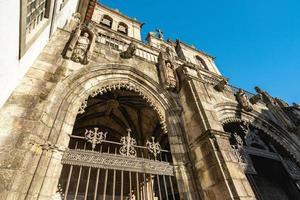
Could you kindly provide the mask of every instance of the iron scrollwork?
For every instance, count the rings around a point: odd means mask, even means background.
[[[155,142],[155,138],[154,137],[150,137],[152,138],[152,142],[151,143],[148,139],[146,143],[146,144],[148,151],[154,155],[154,156],[156,160],[157,156],[161,151],[161,147],[159,143],[157,142]]]
[[[135,139],[131,137],[131,129],[127,129],[127,136],[122,137],[120,141],[123,146],[121,147],[120,147],[119,151],[122,156],[133,157],[133,158],[137,156],[137,153],[134,147],[135,144],[136,146],[136,141]]]
[[[92,149],[94,150],[97,144],[101,144],[102,142],[106,140],[106,138],[107,132],[103,133],[105,132],[98,132],[98,128],[94,128],[94,132],[93,130],[87,130],[86,128],[85,136],[86,140],[92,144]]]

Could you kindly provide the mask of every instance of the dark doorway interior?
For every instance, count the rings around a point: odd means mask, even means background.
[[[263,200],[300,200],[300,193],[292,179],[288,175],[283,166],[279,161],[268,159],[263,157],[255,156],[251,156],[252,161],[257,173],[256,175],[250,175],[248,176],[254,188],[258,199]]]

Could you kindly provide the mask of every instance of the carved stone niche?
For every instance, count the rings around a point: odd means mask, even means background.
[[[130,43],[126,51],[120,53],[120,57],[124,59],[129,59],[133,57],[135,53],[136,49],[136,45],[134,43]]]
[[[159,53],[158,60],[158,68],[161,81],[164,86],[167,90],[172,90],[170,91],[178,90],[179,83],[178,78],[176,71],[176,65],[175,58],[171,51],[172,51],[168,46],[164,52],[163,50]]]
[[[252,107],[250,102],[244,90],[240,89],[239,90],[236,94],[236,97],[239,104],[242,108],[244,110],[248,112],[251,112],[253,109],[253,107]]]
[[[89,63],[95,44],[96,36],[94,28],[92,24],[88,23],[89,24],[80,24],[75,30],[71,36],[71,40],[68,44],[65,55],[65,58],[73,60],[75,62],[80,63],[85,65]]]

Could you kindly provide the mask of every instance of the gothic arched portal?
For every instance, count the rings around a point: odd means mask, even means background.
[[[108,91],[101,95],[95,94],[87,100],[85,109],[82,108],[76,118],[72,135],[68,146],[68,150],[64,153],[62,160],[64,164],[59,183],[59,191],[56,195],[61,198],[68,199],[149,199],[179,199],[177,185],[172,163],[172,157],[168,137],[162,130],[160,120],[156,113],[138,93],[122,89],[115,89],[117,90]]]
[[[231,134],[230,143],[235,153],[237,159],[241,167],[244,171],[258,200],[282,200],[297,199],[300,195],[299,186],[297,182],[297,177],[299,176],[300,168],[296,162],[286,150],[272,139],[262,130],[252,125],[251,123],[238,120],[223,124],[224,131]]]
[[[109,151],[114,154],[116,143],[123,143],[118,140],[128,133],[126,129],[130,128],[132,134],[135,138],[137,142],[136,146],[145,146],[145,140],[150,139],[154,136],[155,142],[160,141],[160,145],[170,153],[162,154],[162,159],[168,159],[168,162],[160,164],[170,164],[161,166],[166,167],[172,166],[173,173],[171,177],[171,182],[179,185],[177,194],[176,185],[173,185],[175,200],[180,194],[180,198],[191,199],[198,199],[199,194],[192,170],[186,163],[190,162],[187,152],[181,124],[176,101],[152,79],[134,68],[130,66],[111,64],[99,65],[87,69],[83,68],[77,71],[58,83],[56,88],[50,93],[48,98],[52,100],[45,109],[45,120],[49,116],[55,116],[49,132],[45,132],[43,137],[48,138],[48,146],[55,148],[50,152],[43,152],[40,158],[44,164],[38,163],[36,167],[29,191],[37,191],[37,198],[52,198],[56,192],[62,190],[62,194],[66,192],[66,180],[64,179],[69,177],[70,169],[67,169],[68,173],[64,173],[67,167],[62,168],[62,163],[69,164],[66,158],[70,149],[80,148],[84,148],[83,143],[78,143],[77,148],[75,140],[84,139],[71,136],[85,137],[85,131],[95,131],[95,128],[99,128],[98,131],[107,132],[106,138],[113,144]],[[154,193],[159,196],[158,183],[164,188],[169,189],[167,194],[164,189],[160,191],[165,196],[170,194],[174,196],[170,187],[170,181],[165,178],[167,186],[165,186],[163,174],[158,172],[160,181],[153,182]],[[133,118],[137,116],[138,108],[145,109],[140,117],[149,118],[142,127],[137,124],[138,120]],[[142,180],[142,171],[132,171],[132,178],[135,178],[135,183],[132,182],[131,189],[136,185],[136,174],[138,174],[138,180],[140,184]],[[153,162],[153,157],[145,149],[145,153],[137,152],[137,156],[151,157],[148,163]],[[77,163],[70,175],[80,170],[81,163]],[[152,171],[146,171],[148,175],[144,179],[149,181],[149,174],[158,175]],[[102,151],[108,152],[108,146],[103,142]],[[84,167],[92,167],[100,169],[98,165],[91,164]],[[86,148],[93,150],[91,143],[86,143]],[[96,144],[94,150],[100,150],[101,144]],[[62,188],[56,188],[60,179]],[[91,174],[97,173],[97,170],[90,170]],[[70,187],[73,180],[71,175],[69,187]],[[152,165],[143,165],[151,169]],[[93,102],[99,106],[92,107]],[[124,173],[124,178],[129,176]],[[121,175],[119,170],[116,175]],[[61,176],[62,172],[67,177]],[[100,124],[98,117],[102,119]],[[124,187],[124,198],[126,197],[125,191]],[[103,170],[100,170],[100,176]],[[103,169],[108,167],[102,166]],[[107,172],[109,176],[111,172]],[[159,160],[160,156],[156,158]]]

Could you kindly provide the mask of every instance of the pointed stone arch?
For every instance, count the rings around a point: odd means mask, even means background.
[[[69,136],[72,132],[73,126],[79,109],[82,108],[82,103],[90,96],[103,93],[106,91],[117,89],[124,89],[133,91],[139,94],[143,99],[147,101],[154,111],[158,114],[160,122],[166,133],[168,128],[168,135],[172,154],[174,159],[173,161],[176,166],[176,176],[181,187],[179,192],[187,199],[195,199],[199,194],[193,181],[191,168],[185,164],[190,162],[187,153],[187,148],[183,138],[183,130],[180,124],[180,107],[170,93],[162,88],[159,83],[140,71],[134,66],[115,64],[105,64],[101,65],[95,65],[83,68],[71,74],[64,79],[57,83],[56,87],[51,91],[44,103],[45,105],[44,113],[41,118],[41,124],[48,127],[47,131],[38,134],[43,138],[44,143],[49,147],[45,149],[39,157],[47,167],[37,164],[27,195],[32,196],[36,195],[35,198],[48,198],[55,193],[55,188],[49,190],[49,185],[56,186],[58,181],[61,168],[60,161],[69,141]]]
[[[223,103],[215,106],[216,111],[221,124],[223,125],[227,123],[238,122],[247,122],[251,124],[252,126],[261,130],[287,151],[296,161],[296,162],[300,163],[300,157],[298,153],[300,150],[286,131],[278,128],[273,125],[269,122],[264,119],[259,113],[254,111],[250,112],[244,112],[238,109],[235,103]]]

